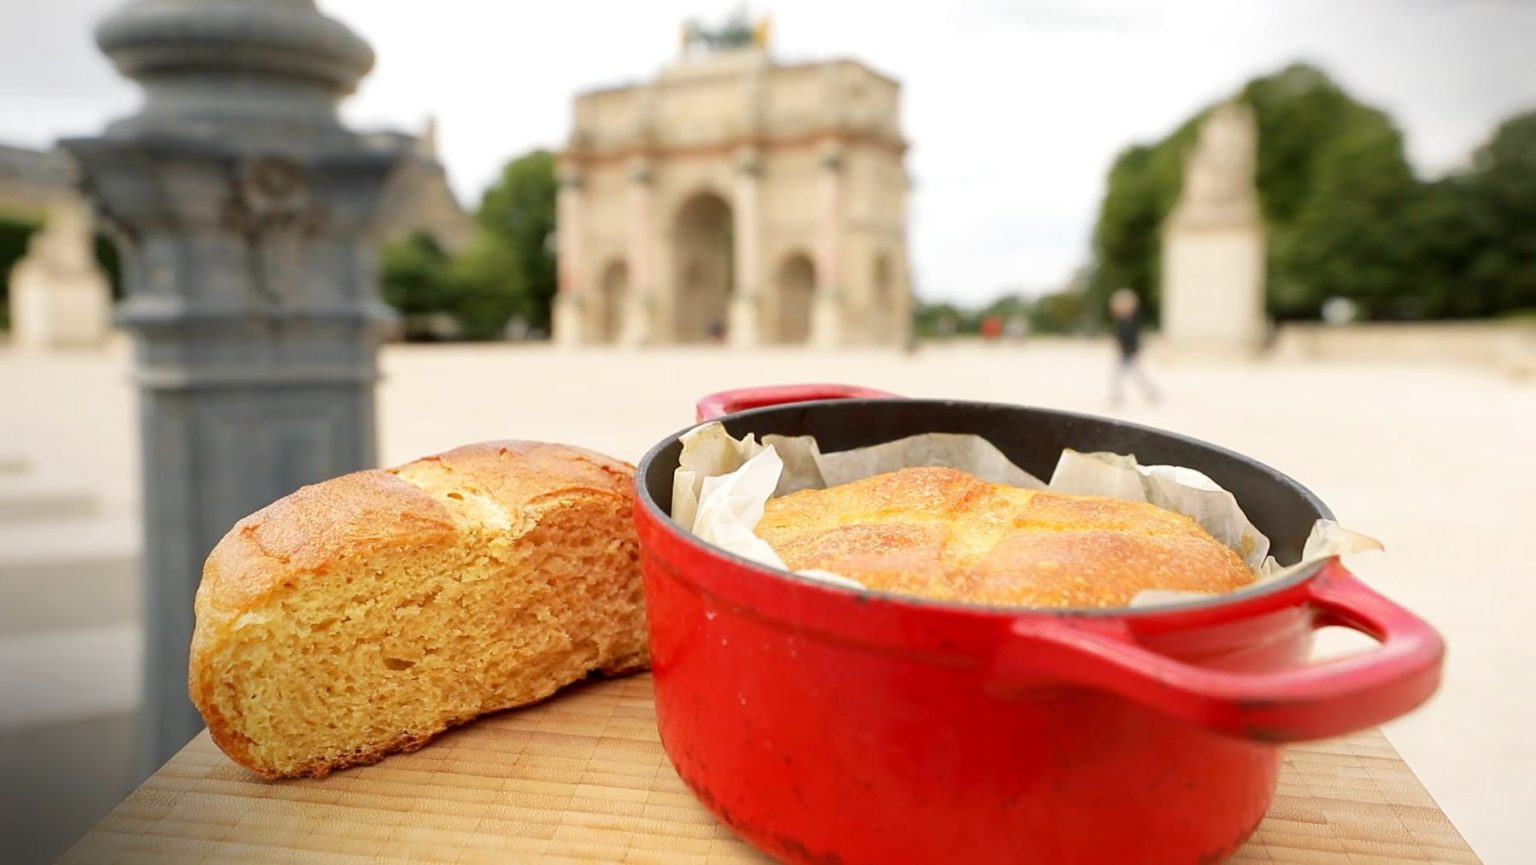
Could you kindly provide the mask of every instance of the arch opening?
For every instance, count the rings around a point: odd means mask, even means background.
[[[785,257],[778,269],[776,283],[776,329],[779,342],[787,344],[802,344],[809,340],[816,278],[814,264],[809,256],[802,252],[795,252]]]
[[[734,238],[731,207],[722,197],[710,192],[700,192],[687,199],[679,209],[674,225],[674,271],[677,282],[674,295],[674,331],[677,342],[693,343],[719,341],[724,338],[730,297],[734,289]]]

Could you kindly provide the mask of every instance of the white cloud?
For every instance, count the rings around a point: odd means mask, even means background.
[[[1536,106],[1536,73],[1529,61],[1529,35],[1536,31],[1536,4],[1507,0],[1247,0],[982,1],[911,4],[781,0],[754,4],[754,11],[773,14],[776,54],[789,60],[851,55],[903,80],[911,170],[915,178],[911,240],[919,290],[925,297],[982,301],[1005,287],[1053,288],[1083,259],[1107,164],[1121,146],[1161,136],[1199,107],[1298,58],[1321,64],[1359,97],[1388,109],[1406,131],[1411,158],[1426,173],[1453,168],[1507,115]],[[647,77],[674,55],[683,19],[719,17],[735,6],[730,2],[500,2],[496,0],[322,0],[321,6],[361,32],[378,51],[379,65],[344,111],[355,125],[416,128],[429,113],[440,117],[443,154],[462,197],[471,205],[507,158],[533,146],[560,146],[569,124],[571,94],[581,89]],[[91,20],[116,4],[105,0],[70,0],[10,15],[0,54],[0,139],[40,144],[65,133],[78,134],[132,108],[132,90],[114,78],[87,38]]]

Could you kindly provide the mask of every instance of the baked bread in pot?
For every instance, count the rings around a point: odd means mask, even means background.
[[[1154,589],[1222,594],[1252,584],[1255,574],[1234,551],[1217,541],[1190,517],[1143,502],[1027,489],[987,482],[957,468],[919,467],[890,472],[827,489],[805,490],[769,500],[756,531],[793,570],[824,570],[856,580],[869,588],[934,599],[1011,606],[1096,608],[1128,606],[1139,591]]]

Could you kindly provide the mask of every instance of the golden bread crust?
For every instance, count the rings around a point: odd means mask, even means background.
[[[823,490],[807,490],[770,500],[756,531],[794,570],[821,569],[847,576],[872,588],[938,599],[1001,605],[1078,608],[1123,606],[1141,590],[1156,589],[1224,593],[1252,583],[1253,573],[1236,553],[1214,539],[1191,518],[1144,503],[1030,490],[983,482],[970,474],[951,468],[910,468]]]
[[[251,606],[282,585],[290,571],[312,572],[357,549],[388,543],[407,545],[445,539],[455,531],[455,523],[448,510],[427,494],[383,470],[365,470],[304,487],[237,522],[210,553],[198,591],[199,603],[230,610]]]
[[[410,475],[414,469],[430,474],[435,468],[446,479],[459,474],[482,486],[485,493],[508,508],[521,507],[538,499],[579,490],[628,497],[633,495],[633,466],[589,450],[567,445],[522,441],[499,441],[465,445],[434,456],[426,457],[387,471],[395,476]]]
[[[582,448],[533,442],[507,441],[469,445],[391,469],[362,471],[305,487],[239,521],[208,556],[195,602],[196,620],[189,669],[189,695],[204,717],[213,740],[234,760],[267,777],[322,776],[335,769],[375,762],[388,754],[420,748],[444,729],[506,706],[488,697],[485,704],[434,722],[431,729],[403,729],[389,741],[359,742],[349,750],[282,766],[257,756],[241,701],[230,698],[231,679],[256,675],[231,660],[249,638],[244,628],[253,618],[265,622],[295,598],[336,598],[333,605],[342,607],[352,576],[342,586],[338,574],[355,572],[365,559],[381,572],[390,563],[461,551],[471,561],[519,561],[558,541],[575,514],[622,512],[622,537],[598,540],[618,544],[622,573],[595,577],[615,584],[612,603],[624,607],[610,634],[557,634],[582,653],[582,669],[543,674],[507,705],[543,699],[557,687],[591,672],[614,675],[643,668],[648,662],[636,542],[628,516],[633,499],[633,467]],[[497,571],[497,579],[516,579],[517,564]],[[537,662],[558,667],[546,652]],[[555,614],[544,610],[540,622]]]

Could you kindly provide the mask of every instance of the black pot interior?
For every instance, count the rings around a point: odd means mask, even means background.
[[[841,451],[925,433],[967,433],[986,437],[1018,466],[1047,481],[1063,449],[1133,454],[1140,463],[1178,465],[1201,471],[1234,495],[1251,522],[1272,541],[1271,553],[1283,563],[1299,560],[1307,536],[1318,518],[1333,518],[1326,506],[1296,481],[1261,463],[1225,449],[1177,434],[1109,419],[1005,404],[907,399],[849,399],[793,404],[736,413],[721,420],[735,438],[748,434],[813,435],[824,452]],[[642,462],[643,494],[664,513],[670,513],[672,481],[681,449],[678,433],[654,449]]]

